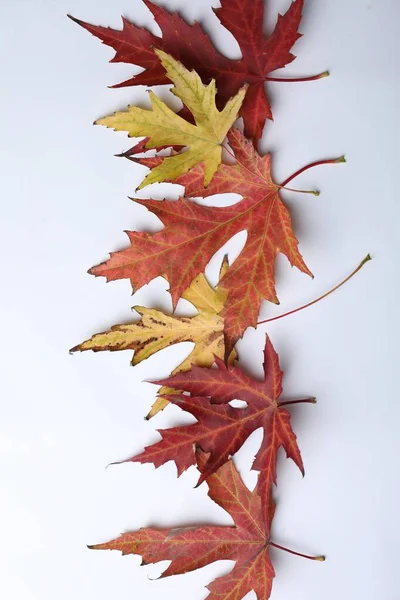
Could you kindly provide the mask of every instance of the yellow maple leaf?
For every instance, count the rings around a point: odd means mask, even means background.
[[[176,317],[172,315],[168,315],[158,310],[135,306],[134,309],[141,315],[141,319],[134,323],[113,326],[109,331],[93,335],[90,339],[71,349],[71,352],[91,350],[95,352],[104,351],[135,350],[131,364],[136,365],[161,350],[179,342],[194,342],[195,346],[191,352],[172,374],[189,370],[193,364],[204,367],[211,367],[214,362],[214,355],[223,359],[225,351],[224,336],[224,322],[220,314],[224,307],[227,295],[224,290],[211,287],[204,275],[200,273],[181,296],[195,306],[199,313],[193,317]],[[166,407],[170,402],[162,395],[174,392],[169,388],[160,388],[160,395],[154,404],[147,418],[151,418]],[[221,267],[220,280],[229,267],[226,257]],[[229,362],[233,363],[237,356],[236,351],[232,351]]]
[[[207,186],[221,162],[222,152],[221,145],[228,131],[236,119],[246,93],[247,86],[243,86],[235,96],[229,100],[222,111],[218,111],[215,101],[216,93],[215,79],[205,86],[196,71],[189,71],[179,62],[161,50],[155,50],[166,71],[167,77],[176,85],[170,91],[181,100],[191,112],[196,124],[190,123],[175,113],[151,91],[149,92],[152,109],[148,110],[129,105],[127,111],[117,112],[113,115],[99,119],[94,123],[104,125],[117,131],[127,131],[130,137],[146,136],[150,138],[146,145],[148,149],[168,145],[178,145],[186,148],[183,152],[165,159],[149,173],[139,187],[140,189],[150,184],[174,179],[187,172],[198,163],[205,163],[204,185]]]

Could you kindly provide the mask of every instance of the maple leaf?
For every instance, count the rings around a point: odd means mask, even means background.
[[[178,476],[195,463],[194,448],[199,448],[209,456],[200,476],[199,485],[208,477],[214,473],[238,451],[250,435],[258,428],[263,428],[263,441],[253,464],[253,469],[260,472],[258,488],[264,502],[264,506],[268,506],[268,496],[272,484],[277,482],[276,468],[278,451],[282,447],[304,475],[304,467],[297,441],[290,422],[290,414],[284,406],[285,402],[278,402],[282,392],[282,375],[277,354],[267,337],[264,353],[264,380],[260,382],[253,379],[237,366],[227,365],[216,357],[217,369],[204,368],[193,366],[190,371],[156,382],[160,384],[187,392],[191,395],[169,395],[170,401],[191,414],[197,419],[196,423],[158,431],[162,437],[160,441],[148,447],[140,454],[124,462],[152,463],[156,468],[171,460],[175,462],[178,472]],[[233,407],[228,403],[236,399],[245,401],[247,405],[244,409]],[[301,400],[307,402],[315,402],[315,399]]]
[[[140,320],[130,324],[115,325],[108,331],[94,335],[89,339],[71,349],[70,352],[91,350],[95,352],[106,351],[135,350],[131,364],[136,365],[161,350],[179,342],[194,342],[195,346],[192,351],[178,367],[171,374],[189,370],[193,364],[204,367],[212,367],[216,356],[222,359],[225,353],[224,336],[224,322],[220,315],[226,299],[226,291],[211,287],[204,275],[200,274],[185,292],[182,297],[194,305],[198,311],[198,315],[191,317],[175,317],[154,309],[136,306],[133,309],[141,315]],[[169,404],[169,400],[164,396],[177,391],[171,388],[165,387],[159,391],[159,397],[153,406],[148,416],[149,419],[162,410]],[[220,269],[220,278],[224,276],[229,266],[226,256]],[[230,355],[229,361],[232,365],[238,355],[234,349]]]
[[[158,57],[152,52],[152,48],[161,49],[178,59],[189,69],[194,69],[207,84],[212,78],[217,81],[218,95],[218,104],[220,108],[247,82],[249,86],[240,114],[244,120],[246,136],[256,140],[262,136],[265,119],[272,119],[271,107],[265,91],[265,83],[268,79],[268,74],[291,63],[295,57],[291,52],[292,47],[301,36],[298,32],[305,0],[295,0],[283,16],[279,15],[276,26],[269,36],[263,34],[264,0],[221,0],[221,8],[213,9],[223,26],[227,28],[238,42],[242,53],[241,60],[231,60],[221,54],[198,23],[189,24],[177,13],[172,13],[148,0],[143,1],[152,13],[162,32],[162,37],[154,35],[145,29],[138,27],[124,18],[122,31],[92,25],[71,17],[78,24],[116,50],[116,54],[111,62],[131,63],[141,67],[145,70],[132,78],[114,87],[145,85],[149,86],[168,83]],[[312,80],[328,75],[324,73],[305,80]]]
[[[275,511],[275,504],[270,496],[266,512],[262,506],[260,496],[256,489],[252,492],[245,486],[231,459],[215,473],[207,477],[208,493],[209,497],[232,517],[235,526],[204,526],[172,528],[168,529],[146,528],[135,532],[125,533],[110,542],[89,546],[92,550],[119,550],[124,555],[137,554],[142,556],[142,565],[167,560],[172,561],[161,577],[165,577],[190,572],[219,560],[232,560],[236,562],[231,572],[217,579],[206,587],[209,591],[208,600],[242,600],[251,590],[255,592],[258,600],[267,600],[270,596],[275,572],[268,552],[271,546],[311,560],[324,561],[323,556],[313,557],[297,553],[274,543],[271,539],[271,526]],[[207,462],[207,456],[197,449],[196,458],[199,470],[203,470]]]
[[[275,507],[271,500],[266,519],[264,516],[259,495],[246,487],[231,460],[207,479],[210,498],[231,515],[235,526],[202,526],[165,529],[147,528],[135,532],[123,534],[110,542],[88,547],[97,550],[120,550],[123,555],[138,554],[142,556],[143,564],[153,563],[169,559],[171,563],[161,577],[187,573],[219,560],[234,560],[236,564],[231,572],[207,586],[210,593],[207,600],[239,600],[254,589],[259,600],[267,600],[271,592],[273,579],[275,574],[269,554],[271,524]],[[197,450],[197,460],[200,471],[204,465],[206,457]]]
[[[95,124],[104,125],[118,131],[127,131],[130,137],[146,136],[150,139],[146,144],[147,149],[168,145],[179,145],[187,147],[183,152],[164,158],[159,165],[152,170],[140,185],[139,189],[153,183],[176,179],[180,175],[184,174],[200,162],[204,164],[204,187],[209,184],[222,159],[222,150],[221,145],[237,116],[246,92],[246,85],[241,88],[233,98],[229,99],[222,110],[218,111],[215,103],[216,89],[214,79],[206,87],[196,72],[187,70],[182,64],[161,50],[155,50],[169,78],[175,85],[170,91],[187,106],[194,118],[195,124],[190,123],[174,112],[151,91],[149,93],[152,106],[151,111],[130,105],[127,111],[117,112],[113,115],[97,120]]]
[[[240,231],[247,231],[247,240],[243,250],[221,281],[221,285],[228,293],[228,299],[222,313],[225,323],[226,348],[229,352],[248,326],[255,326],[263,298],[277,304],[274,277],[276,256],[280,251],[287,257],[291,264],[312,277],[298,249],[298,242],[293,232],[289,213],[279,195],[280,187],[271,180],[271,155],[261,157],[239,130],[232,129],[227,136],[237,162],[233,165],[221,165],[207,189],[203,188],[204,167],[199,165],[186,176],[179,177],[176,182],[183,185],[188,196],[207,196],[223,193],[236,193],[242,195],[242,200],[234,205],[221,208],[203,206],[184,197],[176,201],[134,200],[146,207],[161,220],[165,228],[154,234],[127,231],[131,247],[111,254],[107,261],[89,270],[91,274],[106,277],[107,281],[129,278],[134,291],[164,272],[168,278],[174,307],[183,292],[197,275],[203,271],[215,252]],[[150,166],[160,160],[156,157],[138,161]]]

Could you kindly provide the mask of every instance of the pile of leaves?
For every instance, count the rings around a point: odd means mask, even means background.
[[[173,311],[172,315],[150,307],[133,307],[140,318],[131,323],[116,325],[74,347],[72,351],[133,351],[132,366],[173,345],[187,340],[194,344],[192,351],[167,379],[156,382],[161,388],[147,418],[153,417],[171,403],[194,416],[197,422],[160,431],[161,439],[127,462],[151,463],[157,468],[173,460],[179,475],[192,466],[199,470],[199,484],[207,484],[210,498],[230,514],[235,524],[230,527],[206,526],[166,529],[148,528],[124,534],[113,541],[90,548],[119,550],[124,554],[141,554],[144,564],[165,560],[172,561],[163,576],[185,573],[225,558],[236,562],[231,572],[208,585],[210,600],[240,600],[253,590],[259,600],[269,599],[275,574],[268,551],[271,546],[292,552],[270,540],[274,511],[273,488],[276,484],[278,452],[281,447],[304,475],[303,461],[291,421],[289,405],[302,402],[315,403],[313,398],[285,401],[278,356],[267,336],[264,351],[264,379],[257,382],[240,367],[236,345],[248,327],[256,327],[262,302],[278,303],[275,280],[275,259],[280,252],[301,272],[313,276],[300,253],[289,212],[279,192],[307,166],[280,184],[272,180],[272,156],[259,154],[257,145],[272,111],[265,87],[268,81],[289,81],[269,74],[293,62],[292,47],[300,37],[299,28],[305,0],[294,0],[268,36],[264,32],[264,0],[220,0],[221,7],[213,10],[220,22],[237,40],[242,57],[232,61],[218,51],[201,25],[187,21],[148,0],[142,0],[155,18],[161,34],[156,35],[124,18],[122,31],[93,25],[71,18],[117,52],[111,62],[126,62],[142,68],[141,72],[113,87],[173,84],[170,92],[182,102],[182,108],[176,113],[150,89],[150,110],[133,105],[95,122],[139,139],[123,156],[149,169],[139,188],[161,182],[173,182],[182,185],[185,194],[177,200],[134,199],[158,217],[164,227],[158,232],[128,231],[129,247],[110,254],[109,259],[88,271],[107,280],[129,279],[134,292],[160,275],[168,280]],[[252,468],[258,472],[258,482],[253,492],[244,485],[231,459],[248,438],[259,427],[264,435]],[[246,244],[233,265],[224,257],[217,286],[212,288],[205,275],[206,266],[217,251],[238,232],[247,232]],[[236,204],[221,208],[200,204],[197,199],[225,193],[239,194],[241,198]],[[198,309],[194,317],[175,316],[174,311],[181,297]],[[324,78],[326,72],[302,81]],[[343,158],[314,164],[342,162]],[[234,400],[242,400],[245,406],[234,405]],[[244,130],[237,121],[241,116]]]

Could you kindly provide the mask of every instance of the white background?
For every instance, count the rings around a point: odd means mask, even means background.
[[[126,244],[123,229],[159,228],[158,220],[128,200],[146,171],[112,155],[130,146],[126,136],[91,127],[93,120],[135,101],[146,102],[144,89],[109,90],[106,86],[127,78],[135,71],[130,65],[108,65],[113,52],[65,17],[67,12],[91,22],[120,27],[120,13],[157,32],[149,11],[137,0],[0,0],[1,79],[1,269],[2,357],[0,437],[0,596],[9,600],[105,600],[111,598],[200,600],[206,597],[205,585],[232,565],[220,562],[192,574],[153,582],[166,564],[139,568],[139,557],[120,558],[119,553],[91,552],[84,545],[107,540],[123,531],[152,524],[163,526],[204,522],[230,525],[230,517],[207,498],[205,485],[195,491],[196,473],[193,468],[179,480],[171,463],[155,471],[151,466],[129,465],[104,469],[109,462],[129,457],[157,438],[156,428],[190,420],[173,407],[147,424],[143,419],[154,398],[156,387],[141,381],[166,376],[191,348],[189,343],[165,351],[134,369],[129,367],[131,353],[68,355],[68,348],[112,324],[132,320],[130,305],[145,304],[170,310],[170,299],[160,279],[131,296],[129,281],[107,284],[86,274],[86,270]],[[274,180],[281,181],[307,162],[347,154],[348,164],[318,168],[296,180],[295,186],[322,190],[320,198],[285,193],[304,258],[315,275],[314,281],[291,268],[283,257],[276,262],[280,308],[263,305],[264,318],[300,305],[340,282],[369,251],[375,258],[344,289],[311,309],[268,326],[285,372],[285,395],[290,398],[316,395],[317,406],[302,405],[292,412],[306,468],[304,481],[294,465],[282,459],[279,470],[278,509],[274,527],[274,540],[305,552],[327,554],[326,564],[314,563],[273,551],[277,575],[272,600],[398,600],[399,479],[398,316],[398,252],[399,202],[394,175],[398,164],[398,29],[400,6],[396,0],[307,0],[301,31],[305,34],[296,47],[297,60],[285,70],[285,75],[307,75],[330,69],[332,77],[312,84],[269,84],[276,122],[268,125],[261,148],[274,152]],[[210,11],[219,1],[164,0],[164,4],[204,23],[218,47],[231,57],[240,57],[237,44]],[[248,331],[239,346],[242,364],[260,377],[265,327]],[[256,431],[236,459],[247,484],[254,485],[256,476],[248,471],[261,437]],[[270,0],[268,27],[289,4],[289,0]],[[153,186],[153,197],[176,197],[179,187]],[[214,283],[222,250],[207,271]],[[234,258],[244,240],[241,236],[227,247]],[[182,302],[180,313],[193,314]],[[238,198],[217,199],[228,203]]]

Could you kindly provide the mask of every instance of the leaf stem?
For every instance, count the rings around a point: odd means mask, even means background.
[[[291,188],[284,186],[276,186],[280,189],[287,191],[298,193],[307,194],[311,194],[315,196],[319,196],[320,194],[320,192],[316,190],[300,190]]]
[[[326,561],[325,560],[325,556],[311,556],[296,552],[287,548],[270,541],[269,545],[286,552],[291,554],[297,556],[310,560],[322,562]]]
[[[345,155],[335,159],[330,159],[314,162],[300,169],[284,181],[281,185],[281,187],[285,187],[288,183],[300,175],[304,172],[312,168],[319,166],[333,164],[345,163],[346,161]]]
[[[317,402],[316,398],[311,398],[303,399],[291,401],[285,401],[279,404],[278,406],[281,407],[290,405],[294,405],[302,403],[305,403],[316,404]]]
[[[286,78],[268,77],[264,80],[266,81],[271,82],[282,82],[286,83],[301,82],[309,82],[314,81],[330,76],[330,72],[329,71],[325,71],[317,75],[308,77],[292,78]]]
[[[293,310],[271,318],[258,322],[257,325],[263,324],[278,320],[282,318],[296,313],[315,304],[324,299],[336,291],[351,279],[355,275],[361,270],[364,265],[372,259],[369,253],[361,262],[355,270],[347,277],[343,281],[327,292],[321,296],[314,300]]]

